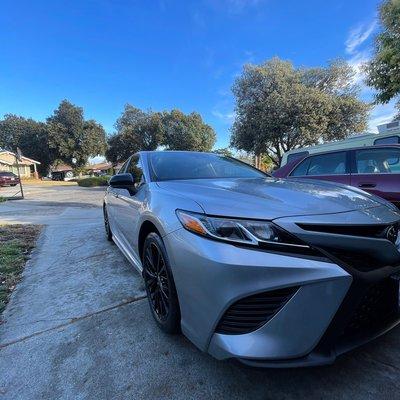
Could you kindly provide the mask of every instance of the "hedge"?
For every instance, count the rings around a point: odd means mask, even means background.
[[[106,186],[108,186],[109,176],[100,176],[98,177],[91,177],[82,179],[77,181],[78,185],[84,187]]]

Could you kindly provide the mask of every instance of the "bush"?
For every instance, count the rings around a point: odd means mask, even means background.
[[[77,181],[78,185],[84,187],[106,186],[108,186],[109,176],[100,176],[98,177],[91,177],[82,179]]]

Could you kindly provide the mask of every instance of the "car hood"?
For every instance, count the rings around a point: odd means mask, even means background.
[[[208,215],[216,215],[247,218],[272,219],[288,216],[338,213],[365,209],[378,206],[387,205],[386,201],[370,195],[360,190],[344,185],[335,184],[327,182],[296,179],[256,178],[258,179],[211,179],[181,180],[157,182],[158,186],[166,190],[174,192],[196,201]]]

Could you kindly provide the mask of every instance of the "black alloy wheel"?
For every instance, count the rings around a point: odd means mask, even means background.
[[[106,208],[105,204],[103,207],[104,223],[105,227],[106,235],[108,241],[113,241],[112,237],[112,233],[109,222],[108,214]]]
[[[167,333],[177,333],[180,329],[180,312],[178,300],[171,270],[166,252],[165,247],[159,235],[155,233],[150,233],[145,240],[143,251],[143,275],[149,304],[154,318],[161,329]]]

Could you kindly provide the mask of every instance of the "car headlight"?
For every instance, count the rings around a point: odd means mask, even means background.
[[[296,247],[309,248],[308,246],[273,223],[267,221],[212,217],[203,214],[179,210],[176,213],[184,228],[191,232],[213,239],[234,243],[258,246],[267,245],[278,246],[292,246]]]

